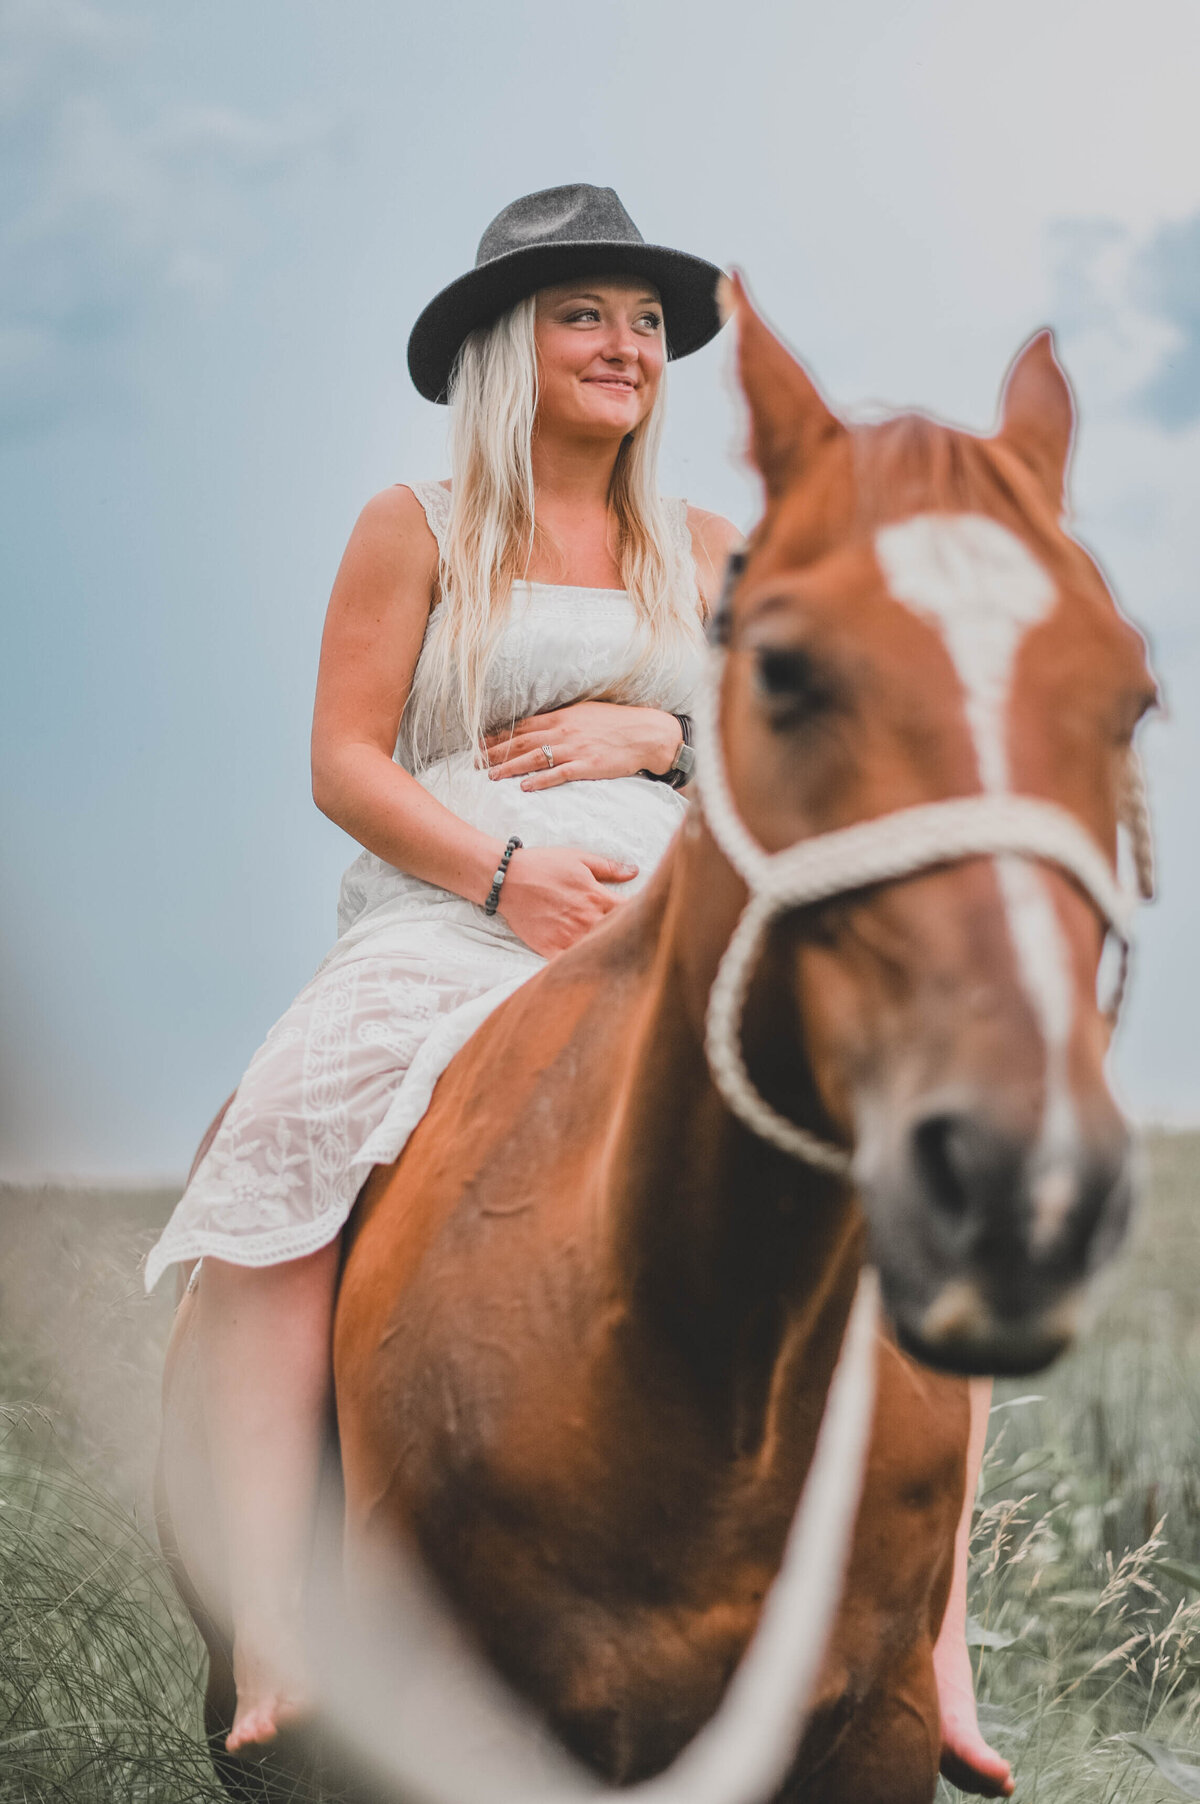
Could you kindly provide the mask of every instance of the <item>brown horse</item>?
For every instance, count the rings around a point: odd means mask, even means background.
[[[1102,1072],[1110,1032],[1095,992],[1106,923],[1076,857],[933,853],[767,920],[738,1017],[744,1069],[764,1111],[853,1156],[847,1176],[796,1159],[749,1127],[706,1053],[706,1012],[748,893],[706,790],[647,890],[501,1005],[452,1063],[397,1165],[372,1174],[352,1223],[337,1312],[335,1366],[350,1548],[410,1542],[493,1663],[586,1765],[615,1784],[660,1772],[711,1716],[756,1626],[804,1481],[865,1246],[879,1269],[894,1334],[879,1339],[874,1425],[843,1597],[806,1730],[778,1798],[805,1804],[929,1804],[941,1744],[931,1654],[945,1604],[963,1485],[967,1408],[960,1372],[1032,1370],[1071,1338],[1087,1277],[1119,1244],[1129,1209],[1126,1136]],[[718,741],[729,801],[749,840],[769,852],[956,798],[1038,797],[1111,869],[1132,732],[1154,694],[1142,644],[1060,517],[1074,409],[1045,334],[1012,367],[997,435],[984,440],[916,416],[849,429],[736,290],[740,370],[768,506],[722,607]]]

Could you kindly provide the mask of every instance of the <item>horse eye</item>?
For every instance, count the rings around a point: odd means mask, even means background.
[[[828,702],[829,693],[808,653],[797,647],[761,647],[756,654],[756,679],[759,690],[768,704],[773,721],[780,725],[786,725],[808,716]]]

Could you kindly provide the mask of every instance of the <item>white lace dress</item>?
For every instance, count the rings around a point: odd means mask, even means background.
[[[170,1263],[209,1255],[252,1267],[311,1254],[338,1234],[371,1167],[394,1160],[425,1111],[440,1072],[488,1013],[545,962],[518,939],[502,918],[363,852],[344,874],[339,902],[339,938],[311,981],[273,1028],[251,1062],[222,1126],[146,1262],[148,1290]],[[638,864],[640,875],[620,891],[630,895],[646,882],[682,819],[687,805],[671,787],[634,776],[523,792],[517,780],[492,781],[465,750],[427,765],[402,729],[395,757],[459,816],[501,840],[518,833],[526,846],[569,845]],[[485,718],[496,724],[559,707],[602,689],[627,667],[637,617],[625,591],[518,583],[487,679]],[[683,651],[642,700],[671,711],[688,711],[699,676],[699,655]],[[449,492],[438,483],[412,484],[439,544],[448,520]],[[691,558],[684,502],[670,505],[676,531]],[[433,610],[424,642],[441,629],[442,610]]]

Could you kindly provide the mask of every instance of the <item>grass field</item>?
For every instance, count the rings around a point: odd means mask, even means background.
[[[1159,1804],[1200,1794],[1200,1269],[1192,1213],[1200,1176],[1200,1135],[1152,1135],[1145,1141],[1143,1206],[1133,1251],[1123,1262],[1096,1328],[1082,1347],[1037,1381],[1000,1387],[977,1516],[972,1611],[985,1729],[1017,1766],[1019,1799],[1038,1804]],[[200,1649],[156,1558],[149,1501],[159,1373],[171,1298],[143,1298],[136,1265],[173,1200],[166,1192],[133,1195],[0,1189],[0,1804],[111,1804],[219,1804],[199,1734]]]

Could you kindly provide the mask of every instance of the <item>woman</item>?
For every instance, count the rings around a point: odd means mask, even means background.
[[[197,1298],[206,1386],[205,1409],[229,1550],[238,1700],[230,1751],[262,1745],[303,1705],[304,1683],[294,1666],[321,1441],[330,1400],[329,1344],[340,1232],[370,1167],[397,1157],[447,1060],[490,1008],[644,882],[682,818],[687,708],[700,671],[702,612],[714,597],[736,531],[727,521],[657,495],[664,359],[695,351],[718,331],[714,265],[644,242],[613,192],[579,184],[526,197],[503,211],[484,234],[475,268],[431,302],[411,335],[409,370],[428,399],[452,399],[452,483],[396,487],[373,499],[357,522],[335,584],[325,629],[312,734],[315,801],[366,848],[343,879],[337,946],[258,1052],[148,1265],[149,1284],[170,1261],[205,1258]]]

